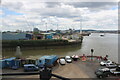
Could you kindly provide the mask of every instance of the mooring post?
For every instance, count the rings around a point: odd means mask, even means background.
[[[91,49],[91,62],[93,59],[93,55],[94,49]]]

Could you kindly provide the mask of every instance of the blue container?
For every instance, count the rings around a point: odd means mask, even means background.
[[[0,60],[0,69],[5,68],[5,60]]]
[[[52,39],[53,37],[53,35],[46,35],[46,37],[45,35],[46,39]]]
[[[20,66],[20,62],[22,61],[17,59],[15,61],[14,59],[13,65],[9,68],[15,69],[13,70],[17,70]]]
[[[20,66],[20,60],[14,60],[14,65],[13,66],[21,67]]]
[[[54,62],[58,59],[58,56],[54,55],[50,55],[52,56],[45,56],[41,57],[38,61],[37,59],[37,64],[39,67],[45,65],[45,62],[47,66],[53,66]]]
[[[11,67],[15,65],[15,60],[14,62],[15,58],[16,57],[10,57],[12,58],[4,59],[5,61],[5,67],[11,68]]]
[[[31,34],[26,34],[26,38],[28,39],[32,39],[33,35]]]

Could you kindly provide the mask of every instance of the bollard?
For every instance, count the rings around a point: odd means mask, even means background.
[[[93,59],[93,55],[94,49],[91,49],[91,62]]]

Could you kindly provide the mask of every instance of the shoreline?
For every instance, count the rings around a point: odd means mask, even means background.
[[[37,41],[33,40],[34,41],[30,40],[26,41],[27,40],[19,40],[21,41],[18,40],[16,41],[3,41],[2,44],[2,48],[3,52],[5,49],[5,51],[14,50],[15,51],[17,46],[20,46],[21,48],[21,50],[30,49],[34,49],[32,50],[37,49],[50,49],[51,47],[55,48],[59,47],[58,48],[60,47],[77,46],[82,44],[82,40],[73,42],[69,42],[68,40],[35,40]]]

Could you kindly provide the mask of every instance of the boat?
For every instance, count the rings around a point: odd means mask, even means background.
[[[101,38],[102,37],[106,34],[100,34]]]
[[[76,61],[79,59],[79,56],[77,55],[73,55],[72,58],[75,62]]]

